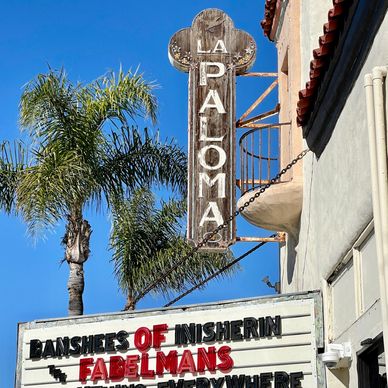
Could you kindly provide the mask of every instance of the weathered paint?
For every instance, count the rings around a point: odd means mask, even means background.
[[[224,250],[235,241],[236,233],[235,221],[227,221],[235,210],[235,76],[244,72],[253,64],[256,52],[255,42],[249,34],[234,28],[234,24],[228,15],[218,9],[207,9],[196,16],[191,27],[178,31],[171,39],[168,52],[171,63],[179,70],[189,73],[189,157],[188,180],[188,239],[196,245],[217,227],[225,223],[227,227],[221,231],[210,241],[201,248],[208,250]]]

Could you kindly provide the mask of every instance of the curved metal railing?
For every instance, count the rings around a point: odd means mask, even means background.
[[[279,172],[280,146],[280,133],[282,124],[263,124],[263,127],[250,129],[242,135],[239,141],[240,173],[240,179],[237,180],[237,184],[241,191],[242,195],[247,192],[254,189],[259,188],[267,183]]]

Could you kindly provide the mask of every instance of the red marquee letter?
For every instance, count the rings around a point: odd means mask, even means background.
[[[136,330],[134,338],[134,343],[136,347],[139,351],[144,352],[148,350],[151,345],[152,341],[152,335],[149,329],[145,327],[140,327],[140,328]]]
[[[114,381],[118,381],[124,378],[125,361],[124,360],[121,356],[111,356],[110,359],[109,374],[109,378]]]
[[[91,374],[91,369],[88,367],[92,365],[94,361],[93,358],[83,358],[85,359],[80,359],[79,379],[81,382],[85,382],[87,377]]]
[[[182,357],[177,371],[179,374],[185,372],[192,372],[190,373],[196,372],[196,369],[192,354],[190,350],[185,350],[182,355]]]
[[[212,346],[208,348],[207,352],[205,348],[198,348],[197,368],[198,372],[202,372],[206,370],[204,369],[207,367],[209,371],[215,371],[216,367],[216,347]]]
[[[155,374],[154,370],[150,370],[149,367],[149,354],[147,353],[142,353],[141,360],[141,371],[140,373],[142,377],[153,377]]]
[[[130,378],[137,378],[139,374],[138,373],[138,367],[137,363],[139,362],[139,356],[137,355],[128,355],[126,359],[125,373],[125,377]]]
[[[104,360],[103,358],[98,358],[95,365],[91,378],[92,381],[100,380],[106,380],[108,379],[108,375]]]
[[[167,357],[163,352],[160,351],[156,353],[156,374],[158,375],[162,375],[164,374],[164,370],[168,371],[172,374],[176,374],[177,372],[177,352],[176,350],[172,350],[168,353]]]
[[[153,328],[153,347],[156,348],[160,348],[161,343],[166,341],[165,335],[161,333],[163,333],[168,331],[168,325],[166,324],[161,324],[157,325],[154,325]]]
[[[222,346],[218,351],[218,358],[223,362],[217,365],[219,370],[223,372],[227,372],[228,371],[232,368],[234,364],[233,360],[230,356],[231,348],[228,346]]]

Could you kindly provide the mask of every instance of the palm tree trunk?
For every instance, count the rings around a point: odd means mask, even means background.
[[[69,268],[69,276],[67,285],[69,296],[68,315],[70,316],[83,315],[83,302],[84,280],[84,276],[83,263],[79,264],[78,263],[68,262]]]
[[[69,216],[65,235],[63,239],[63,243],[65,247],[65,258],[69,265],[69,277],[67,285],[69,296],[69,301],[68,312],[69,316],[82,315],[83,311],[84,272],[83,267],[84,262],[88,259],[90,251],[89,247],[90,237],[92,231],[89,222],[83,219],[81,210],[75,208]]]
[[[135,309],[135,303],[133,295],[132,290],[128,290],[127,297],[126,306],[125,304],[124,311],[133,310]]]

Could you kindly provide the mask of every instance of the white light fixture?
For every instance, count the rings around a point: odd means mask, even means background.
[[[322,355],[322,360],[325,366],[331,369],[348,368],[350,367],[352,351],[350,342],[345,342],[347,343],[339,344],[331,343],[327,345],[327,350]]]

